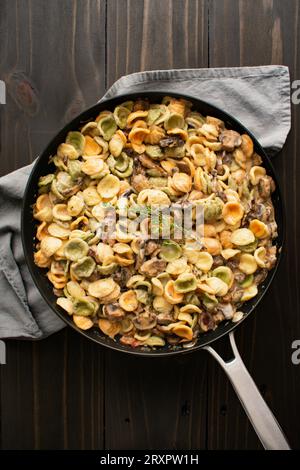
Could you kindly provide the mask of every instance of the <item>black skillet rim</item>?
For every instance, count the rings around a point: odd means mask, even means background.
[[[162,357],[192,352],[203,348],[232,331],[244,321],[255,309],[266,293],[277,271],[281,258],[282,249],[284,244],[285,230],[285,222],[284,211],[280,187],[272,164],[268,156],[255,137],[248,129],[235,118],[225,111],[210,103],[182,93],[174,93],[167,89],[163,91],[152,91],[123,94],[116,97],[104,100],[88,108],[63,127],[51,140],[37,159],[29,177],[24,193],[21,217],[21,236],[25,259],[32,278],[38,290],[50,308],[68,325],[85,337],[101,345],[111,349],[128,353],[136,356],[153,357]],[[187,99],[193,103],[193,109],[200,112],[207,107],[209,112],[203,114],[210,114],[223,120],[229,127],[243,133],[247,133],[253,140],[255,149],[261,156],[268,173],[275,181],[276,189],[272,198],[275,210],[275,214],[278,227],[278,236],[276,243],[279,251],[275,267],[269,273],[263,284],[259,286],[259,292],[257,296],[243,305],[241,310],[245,311],[243,318],[238,322],[234,323],[230,321],[222,323],[214,330],[200,335],[195,345],[189,348],[166,346],[154,350],[143,348],[131,348],[104,336],[94,329],[85,331],[78,328],[62,309],[55,304],[56,298],[52,292],[53,301],[49,298],[50,290],[45,288],[48,282],[42,269],[37,267],[33,261],[33,224],[28,224],[28,220],[32,219],[32,207],[33,199],[37,189],[35,182],[43,172],[38,171],[42,165],[47,166],[49,157],[52,153],[51,149],[57,148],[68,131],[78,129],[79,125],[97,115],[102,109],[113,107],[122,102],[139,98],[149,98],[151,102],[156,99],[161,99],[166,95],[174,97]]]

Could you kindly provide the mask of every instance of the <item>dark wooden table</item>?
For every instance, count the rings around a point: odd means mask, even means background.
[[[291,80],[300,79],[299,18],[299,1],[291,0],[0,0],[0,79],[5,80],[8,89],[7,104],[0,107],[1,125],[0,158],[1,175],[7,173],[32,161],[58,129],[72,117],[96,101],[114,81],[122,75],[146,69],[284,64],[290,66]],[[207,353],[201,352],[173,359],[143,359],[112,352],[89,342],[68,328],[40,342],[7,341],[7,365],[0,368],[1,380],[1,448],[6,449],[142,449],[255,449],[261,447],[229,383],[221,369]],[[300,368],[291,363],[291,341],[300,338],[299,264],[300,208],[300,144],[299,131],[300,109],[300,105],[292,107],[293,121],[290,135],[282,153],[273,160],[283,188],[288,223],[287,240],[283,261],[271,289],[254,315],[242,325],[237,334],[237,342],[246,364],[259,387],[286,432],[293,447],[300,447]],[[226,350],[226,340],[218,342],[220,351]],[[29,86],[32,102],[27,101]]]

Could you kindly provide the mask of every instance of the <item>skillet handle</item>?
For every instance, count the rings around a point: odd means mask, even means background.
[[[252,378],[246,368],[241,358],[236,345],[233,332],[229,332],[229,336],[234,358],[226,363],[213,348],[209,346],[204,347],[219,363],[227,374],[252,425],[263,446],[267,450],[291,450],[287,441],[281,428],[273,414],[262,397]]]

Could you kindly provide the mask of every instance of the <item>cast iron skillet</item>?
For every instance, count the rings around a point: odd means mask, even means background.
[[[252,133],[233,117],[220,109],[208,103],[186,95],[173,93],[168,90],[164,92],[151,91],[124,95],[101,102],[86,110],[68,124],[53,138],[44,151],[38,158],[30,175],[25,191],[23,202],[21,227],[23,247],[26,261],[33,279],[41,294],[53,311],[67,324],[84,336],[102,345],[112,349],[140,356],[157,357],[183,354],[203,348],[207,350],[215,357],[225,370],[238,394],[241,401],[264,447],[270,449],[289,449],[288,444],[275,418],[267,406],[246,369],[239,355],[234,341],[233,330],[246,318],[251,314],[263,297],[271,283],[279,264],[280,253],[275,267],[268,275],[266,279],[259,287],[258,296],[241,306],[245,316],[238,323],[224,322],[214,331],[210,331],[199,336],[197,343],[189,349],[184,349],[180,347],[168,346],[155,350],[135,349],[112,340],[95,329],[84,331],[75,326],[72,320],[56,303],[56,297],[53,293],[52,286],[45,275],[45,270],[39,268],[34,264],[33,255],[35,243],[36,222],[33,218],[32,207],[36,198],[39,177],[54,171],[54,165],[49,163],[49,157],[55,154],[59,144],[64,141],[67,133],[72,130],[76,130],[87,121],[92,120],[104,109],[112,110],[116,106],[125,101],[140,98],[147,98],[152,102],[160,102],[164,96],[182,97],[187,99],[193,103],[193,109],[198,111],[205,115],[210,115],[219,118],[225,122],[226,128],[249,134],[254,143],[255,151],[262,157],[264,166],[277,185],[272,198],[278,227],[277,245],[281,252],[284,233],[284,215],[279,185],[272,165],[268,157]],[[216,340],[229,333],[234,359],[226,363],[209,345]]]

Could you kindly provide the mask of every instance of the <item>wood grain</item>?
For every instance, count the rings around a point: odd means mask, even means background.
[[[0,0],[0,78],[5,80],[8,92],[7,104],[1,108],[0,167],[2,175],[32,161],[56,132],[71,118],[96,101],[105,92],[105,0],[81,0],[77,1],[55,0],[48,1],[28,0],[16,1]],[[34,343],[18,341],[7,342],[7,366],[1,368],[1,446],[8,449],[103,448],[104,442],[103,398],[104,394],[103,367],[103,351],[71,331],[64,331],[40,342]]]
[[[297,129],[299,124],[300,110],[298,105],[292,108],[293,116],[292,130],[282,153],[274,159],[275,169],[279,178],[283,192],[288,224],[283,260],[270,290],[252,317],[238,330],[237,339],[241,353],[250,372],[285,431],[292,445],[299,448],[299,422],[300,404],[299,400],[300,386],[299,374],[291,360],[291,342],[300,337],[299,310],[299,251],[297,247],[297,234],[299,234],[299,202],[300,194],[297,181],[300,175],[300,166],[298,157],[300,142]],[[210,16],[209,41],[210,66],[215,67],[272,64],[285,64],[290,67],[291,79],[299,78],[299,3],[295,1],[283,2],[279,0],[247,1],[226,0],[222,1],[211,0],[209,8]],[[209,448],[260,448],[260,444],[251,427],[228,381],[217,364],[211,360],[209,366],[209,391],[213,390],[209,402],[208,437]],[[220,350],[226,347],[225,341],[220,341]]]
[[[150,69],[255,65],[279,63],[289,65],[292,80],[300,77],[299,33],[299,1],[292,0],[155,0],[0,0],[0,79],[5,80],[8,92],[7,104],[0,107],[0,175],[31,162],[59,128],[84,108],[94,103],[115,80],[127,73]],[[203,449],[253,449],[261,447],[226,377],[214,360],[202,352],[172,359],[142,359],[104,350],[82,338],[72,330],[65,330],[41,342],[7,341],[7,365],[0,368],[0,410],[1,422],[0,447],[8,449],[104,449]],[[300,232],[299,209],[300,190],[296,180],[299,176],[299,105],[292,108],[293,128],[283,151],[274,161],[283,191],[288,223],[285,252],[279,272],[269,292],[256,312],[237,332],[237,343],[247,367],[285,430],[292,445],[300,448],[299,400],[300,392],[299,372],[291,362],[291,342],[300,337],[299,258],[298,240]],[[229,353],[226,339],[215,346],[223,354]]]

